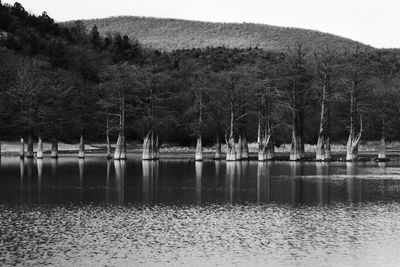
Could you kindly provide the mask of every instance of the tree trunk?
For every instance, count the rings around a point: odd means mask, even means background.
[[[301,136],[297,135],[297,132],[294,128],[292,131],[292,140],[290,156],[290,160],[293,161],[301,160],[303,155],[302,147],[302,143]]]
[[[249,152],[247,140],[244,134],[244,137],[242,139],[242,157],[241,155],[242,160],[248,160],[249,158]]]
[[[32,158],[34,157],[33,144],[32,137],[30,134],[28,138],[27,151],[27,155],[26,153],[27,158]]]
[[[261,132],[261,120],[259,117],[258,128],[257,136],[258,152],[258,161],[264,161],[266,160],[266,156],[264,152],[264,145],[262,141]]]
[[[53,138],[51,150],[51,158],[58,158],[58,142],[56,138]]]
[[[379,148],[378,157],[379,160],[386,160],[386,152],[385,135],[385,119],[382,119],[382,128],[381,132],[382,136]]]
[[[151,132],[151,130],[145,137],[143,141],[142,158],[142,160],[151,160],[153,159],[151,151],[151,143],[152,141],[150,136]]]
[[[331,158],[331,152],[330,137],[328,137],[325,141],[324,148],[325,154],[324,158],[325,156],[325,161],[329,161]]]
[[[216,146],[215,144],[216,149],[214,157],[215,160],[221,160],[221,143],[220,143],[218,135],[217,134],[216,141]]]
[[[195,156],[195,161],[201,161],[203,160],[202,145],[202,140],[200,134],[197,139],[196,151]]]
[[[298,108],[296,106],[293,110],[292,125],[292,140],[290,156],[290,160],[293,161],[297,161],[302,159],[303,155],[304,147],[302,137],[303,137],[302,128],[303,121],[302,120],[302,113],[296,109]]]
[[[20,145],[20,150],[19,154],[21,159],[23,159],[25,155],[25,147],[24,140],[25,139],[21,138]]]
[[[142,160],[155,160],[159,159],[159,145],[158,136],[155,136],[154,131],[151,130],[146,136],[143,141],[143,147],[142,156]]]
[[[275,156],[274,147],[274,143],[273,143],[271,134],[269,134],[269,140],[266,146],[266,160],[273,160]]]
[[[107,148],[106,148],[107,150],[106,155],[107,159],[111,159],[112,157],[111,152],[111,148],[109,132],[109,119],[107,114],[106,119],[106,138]],[[108,114],[108,109],[107,112]]]
[[[381,160],[385,160],[386,158],[386,149],[385,138],[382,136],[380,143],[378,155],[378,159]]]
[[[38,140],[37,154],[37,158],[39,159],[43,159],[43,142],[41,137],[39,135]]]
[[[360,115],[360,128],[359,132],[356,137],[355,132],[354,117],[356,113],[356,101],[354,93],[354,89],[352,87],[350,98],[350,131],[349,136],[346,147],[346,160],[348,161],[352,161],[358,158],[358,147],[359,143],[362,133],[362,119]]]
[[[114,158],[115,160],[119,160],[121,157],[121,136],[119,133],[117,141],[115,148],[114,154]]]
[[[79,150],[78,154],[78,158],[83,159],[85,156],[85,147],[84,143],[83,134],[81,134],[80,139]]]
[[[322,99],[321,104],[320,119],[319,128],[318,139],[316,147],[316,160],[318,161],[322,161],[326,160],[325,155],[326,155],[325,150],[325,136],[326,130],[325,128],[327,120],[327,97],[326,86],[325,84],[322,88]]]
[[[243,149],[242,139],[241,135],[239,135],[238,144],[237,142],[236,151],[236,160],[242,160],[242,147]]]
[[[317,143],[316,148],[316,160],[319,161],[324,161],[325,159],[325,144],[323,134],[320,132],[319,134]]]
[[[120,160],[125,160],[127,159],[126,152],[126,141],[124,133],[123,133],[121,137],[120,148]]]
[[[236,158],[235,144],[235,141],[232,135],[229,139],[228,143],[227,141],[227,146],[226,161],[234,161],[238,160]]]

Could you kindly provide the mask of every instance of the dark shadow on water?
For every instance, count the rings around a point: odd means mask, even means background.
[[[236,162],[214,161],[195,162],[178,160],[164,161],[141,161],[137,160],[119,161],[90,158],[84,159],[23,159],[4,158],[1,163],[0,172],[0,204],[33,204],[99,204],[122,205],[128,204],[143,205],[198,205],[221,204],[283,204],[295,207],[305,205],[328,205],[336,203],[351,205],[368,202],[387,201],[391,202],[400,200],[400,163],[376,163],[276,162],[268,162],[240,161]]]

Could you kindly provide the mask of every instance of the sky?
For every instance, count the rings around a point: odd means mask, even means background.
[[[123,15],[145,16],[167,18],[173,18],[217,22],[249,22],[290,27],[294,27],[317,30],[349,38],[379,48],[400,48],[400,0],[394,0],[265,0],[115,0],[109,1],[97,0],[18,0],[27,10],[38,15],[45,11],[57,21],[98,18]],[[16,1],[4,0],[2,2],[12,4]]]

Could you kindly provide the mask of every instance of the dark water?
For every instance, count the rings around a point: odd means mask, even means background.
[[[125,265],[161,266],[170,265],[208,265],[331,266],[400,266],[400,163],[304,163],[274,162],[270,163],[244,162],[231,163],[207,161],[202,163],[178,160],[154,162],[144,162],[132,160],[117,162],[91,158],[83,160],[71,159],[20,160],[12,158],[1,158],[0,174],[0,264],[88,266]]]

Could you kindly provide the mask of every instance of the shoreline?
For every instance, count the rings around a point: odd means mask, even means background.
[[[332,153],[332,158],[327,161],[319,161],[315,160],[315,154],[310,152],[304,153],[304,157],[302,160],[294,161],[289,161],[289,152],[277,152],[274,159],[260,162],[272,162],[276,161],[293,162],[372,162],[370,161],[379,162],[400,161],[400,153],[387,153],[387,160],[378,160],[377,157],[378,152],[374,153],[370,152],[359,153],[359,158],[353,161],[345,161],[345,153]],[[166,152],[164,153],[160,153],[160,160],[184,160],[195,161],[195,152]],[[85,158],[102,158],[107,159],[105,151],[101,151],[101,149],[85,150]],[[76,157],[78,160],[78,150],[74,151],[59,151],[59,155],[58,158],[72,158]],[[127,151],[127,159],[141,159],[141,151]],[[203,161],[214,161],[214,153],[210,152],[203,152]],[[1,157],[19,157],[19,153],[14,151],[1,152]],[[236,160],[239,161],[258,161],[257,152],[250,152],[248,160]],[[51,159],[50,151],[44,151],[44,159]],[[226,154],[222,152],[220,161],[226,161]],[[36,159],[36,151],[35,155],[34,159]],[[113,161],[113,158],[109,159]]]
[[[362,146],[364,151],[358,151],[359,158],[352,162],[361,162],[375,161],[379,162],[396,161],[400,161],[400,151],[397,147],[397,142],[392,145],[388,145],[387,156],[386,160],[377,160],[378,152],[372,144]],[[160,148],[160,159],[170,159],[195,161],[195,147],[191,147],[165,144]],[[351,162],[345,160],[346,152],[339,148],[339,145],[332,145],[331,161],[319,161],[315,160],[315,152],[310,149],[311,145],[307,145],[304,154],[304,158],[298,162]],[[86,144],[85,157],[92,158],[106,158],[106,144],[102,143]],[[8,141],[6,142],[1,142],[1,157],[19,157],[20,142],[14,141]],[[59,142],[59,158],[70,158],[74,157],[78,158],[78,144],[68,144]],[[127,144],[127,159],[141,159],[142,147],[140,144]],[[275,157],[272,161],[289,161],[289,152],[286,144],[276,149]],[[214,148],[211,146],[205,146],[203,149],[203,157],[205,161],[214,160]],[[258,161],[256,148],[255,143],[249,143],[249,161]],[[44,158],[50,158],[51,148],[51,143],[43,143],[44,149]],[[226,154],[223,146],[221,160],[225,161]],[[112,145],[112,151],[116,148]],[[36,143],[33,149],[36,150]],[[35,156],[36,158],[36,151],[34,151]]]

